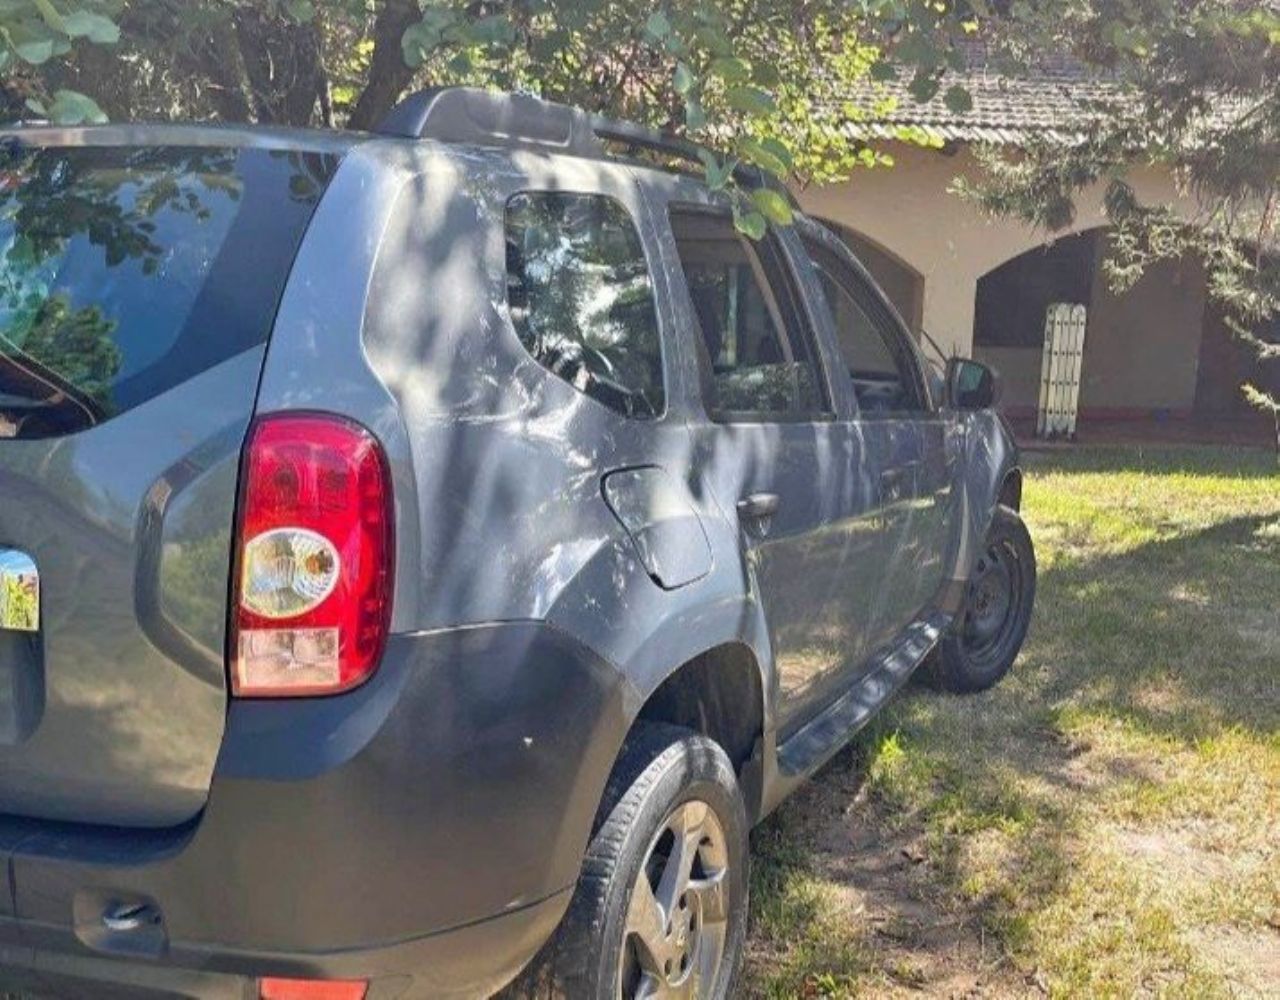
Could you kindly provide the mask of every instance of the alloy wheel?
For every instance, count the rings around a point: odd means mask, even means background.
[[[699,800],[682,802],[671,811],[652,842],[632,887],[625,926],[618,997],[622,1000],[649,1000],[653,998],[706,998],[714,989],[724,956],[728,927],[728,852],[723,828],[713,809]]]

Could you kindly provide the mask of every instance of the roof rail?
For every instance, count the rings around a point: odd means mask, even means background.
[[[409,138],[424,138],[447,142],[512,146],[565,153],[591,158],[605,158],[609,153],[604,143],[612,143],[636,150],[658,153],[701,167],[703,148],[693,142],[631,122],[619,121],[525,94],[498,92],[466,87],[438,87],[414,93],[396,105],[376,129],[380,134]],[[753,166],[738,166],[734,178],[745,187],[775,186],[782,191],[787,189]]]
[[[444,142],[513,145],[598,158],[604,154],[585,112],[524,94],[501,93],[466,87],[438,87],[414,93],[397,104],[375,130],[381,134],[410,138],[428,138]]]

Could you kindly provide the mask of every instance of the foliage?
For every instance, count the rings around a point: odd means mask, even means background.
[[[733,195],[739,228],[754,237],[790,218],[789,202],[774,190],[740,191],[733,182],[737,165],[756,167],[802,184],[843,179],[859,167],[887,164],[890,158],[850,135],[849,123],[880,110],[847,100],[858,81],[909,74],[908,90],[920,102],[939,96],[954,113],[968,110],[972,98],[951,74],[964,68],[964,38],[977,32],[998,47],[1010,73],[1065,50],[1107,76],[1111,90],[1089,106],[1092,123],[1074,146],[1044,143],[1014,154],[987,153],[987,178],[967,192],[988,208],[1054,230],[1070,225],[1080,193],[1101,183],[1113,229],[1112,279],[1123,287],[1157,259],[1196,253],[1207,263],[1210,287],[1239,334],[1267,361],[1280,353],[1251,333],[1280,315],[1280,278],[1274,253],[1280,209],[1280,2],[1274,0],[1068,0],[1050,5],[1017,0],[676,0],[655,6],[652,0],[48,0],[0,0],[0,102],[11,117],[32,111],[60,121],[189,118],[371,128],[409,87],[463,83],[516,89],[688,135],[710,149],[702,164],[708,184]],[[1192,220],[1139,202],[1126,178],[1136,162],[1168,166],[1200,199],[1204,211]],[[897,138],[922,142],[919,132],[902,128]]]
[[[81,40],[100,45],[114,45],[120,39],[120,29],[113,19],[123,5],[115,0],[78,0],[73,4],[56,4],[51,0],[6,0],[0,7],[0,74],[18,81],[15,95],[23,97],[27,108],[38,115],[73,124],[106,120],[104,114],[93,99],[71,89],[59,88],[49,92],[32,81],[37,70],[56,58],[69,54],[74,44]]]
[[[791,217],[787,200],[775,191],[737,192],[733,169],[744,164],[805,182],[839,180],[856,168],[890,162],[848,133],[847,123],[864,113],[847,101],[851,85],[871,72],[889,26],[897,46],[919,61],[919,93],[935,88],[948,63],[941,55],[962,14],[949,3],[877,0],[698,0],[655,7],[650,0],[519,0],[508,3],[459,0],[198,0],[17,0],[0,4],[0,35],[11,40],[8,64],[0,66],[0,84],[11,117],[30,109],[62,122],[94,121],[106,114],[120,119],[196,118],[369,128],[412,86],[465,83],[521,90],[691,136],[716,151],[703,164],[708,182],[735,195],[739,226],[754,235]]]
[[[31,630],[38,626],[38,598],[34,582],[6,574],[3,578],[3,589],[0,593],[0,621],[8,628]]]
[[[966,191],[989,209],[1056,231],[1072,224],[1077,198],[1098,187],[1113,232],[1107,270],[1116,288],[1127,288],[1156,260],[1193,256],[1205,261],[1210,296],[1222,306],[1229,325],[1266,366],[1278,363],[1280,345],[1265,342],[1255,332],[1280,319],[1280,3],[1270,0],[1069,0],[1052,6],[1017,3],[993,35],[1011,67],[1028,65],[1038,53],[1067,51],[1104,76],[1108,87],[1086,105],[1088,124],[1075,144],[1040,143],[1015,154],[990,150],[984,157],[985,177]],[[1150,164],[1170,170],[1200,206],[1195,217],[1185,218],[1166,206],[1142,205],[1128,180],[1134,167]],[[1278,400],[1254,386],[1246,394],[1252,402],[1274,411]]]

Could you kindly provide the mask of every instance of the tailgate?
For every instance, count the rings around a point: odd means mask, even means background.
[[[172,825],[194,816],[205,802],[226,713],[225,630],[239,460],[275,309],[302,234],[335,163],[332,156],[243,148],[155,146],[42,146],[21,138],[0,146],[0,813],[115,825]]]

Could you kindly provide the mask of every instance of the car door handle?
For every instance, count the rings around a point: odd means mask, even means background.
[[[741,518],[758,521],[770,518],[778,511],[780,504],[780,499],[776,493],[754,493],[745,497],[738,502],[737,509]]]

